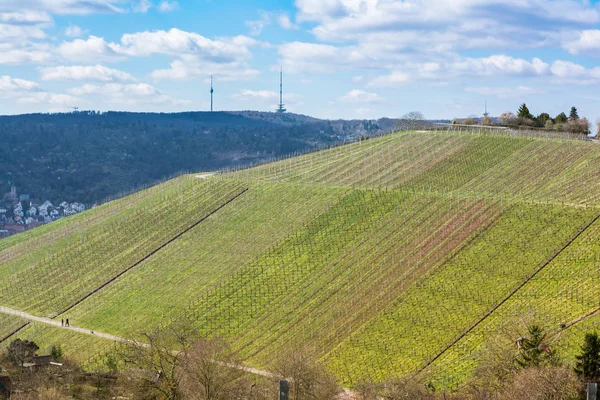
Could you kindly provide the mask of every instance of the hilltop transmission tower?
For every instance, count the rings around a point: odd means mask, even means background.
[[[282,101],[282,68],[281,66],[280,73],[280,100],[279,105],[277,111],[279,113],[284,113],[286,110]]]
[[[485,113],[484,111],[483,115],[486,119],[489,115],[487,108],[487,99],[485,102]]]
[[[214,91],[213,84],[213,78],[211,74],[211,79],[210,96],[210,111],[213,112],[213,95]]]

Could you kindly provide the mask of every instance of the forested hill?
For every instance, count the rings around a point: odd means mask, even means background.
[[[361,135],[371,135],[391,130],[396,121],[388,119],[374,121],[325,121],[301,115],[242,111],[238,112],[194,112],[167,114],[160,113],[82,112],[59,114],[35,114],[12,116],[0,116],[0,196],[9,190],[8,181],[16,184],[20,193],[29,193],[33,197],[55,201],[80,201],[90,204],[172,175],[180,171],[204,171],[250,163],[355,138]]]

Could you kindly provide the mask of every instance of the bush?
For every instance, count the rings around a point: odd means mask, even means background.
[[[502,125],[511,126],[517,126],[518,124],[518,118],[511,112],[505,112],[501,114],[499,118],[502,124]]]
[[[52,346],[50,353],[53,358],[57,361],[61,361],[62,360],[64,356],[62,348],[60,345],[61,344],[56,344]]]
[[[582,384],[571,370],[567,368],[553,366],[551,367],[529,368],[523,370],[516,375],[513,381],[504,387],[494,398],[500,399],[525,400],[561,400],[578,399],[582,388]]]
[[[568,121],[562,125],[562,129],[567,132],[587,135],[589,132],[589,122],[585,117],[580,119],[574,119]]]
[[[341,392],[341,388],[337,385],[335,377],[326,371],[324,367],[312,359],[306,352],[300,351],[293,351],[275,363],[275,373],[290,380],[290,400],[302,400],[315,399],[324,400],[335,399],[337,395]]]

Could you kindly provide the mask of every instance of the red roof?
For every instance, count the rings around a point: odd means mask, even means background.
[[[13,230],[19,232],[23,232],[25,229],[25,227],[21,225],[4,225],[4,227],[3,229],[9,230]]]

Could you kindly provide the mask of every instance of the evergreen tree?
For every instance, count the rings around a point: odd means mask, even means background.
[[[569,119],[572,120],[578,120],[579,118],[578,113],[576,107],[572,106],[574,107],[571,107]]]
[[[556,116],[555,121],[557,123],[563,123],[567,122],[568,119],[565,113],[563,112],[562,112]]]
[[[532,115],[528,109],[525,103],[523,103],[520,107],[518,111],[518,118],[522,118],[533,119],[533,117]]]
[[[531,367],[538,367],[545,363],[553,363],[554,357],[552,353],[544,341],[546,335],[540,327],[536,325],[532,325],[528,327],[529,337],[521,338],[520,343],[520,356],[516,361],[518,365],[524,368]]]
[[[575,367],[575,372],[587,380],[593,380],[596,378],[600,377],[600,339],[597,333],[587,333],[584,339],[584,343],[581,348],[582,353],[576,357],[577,361]]]

